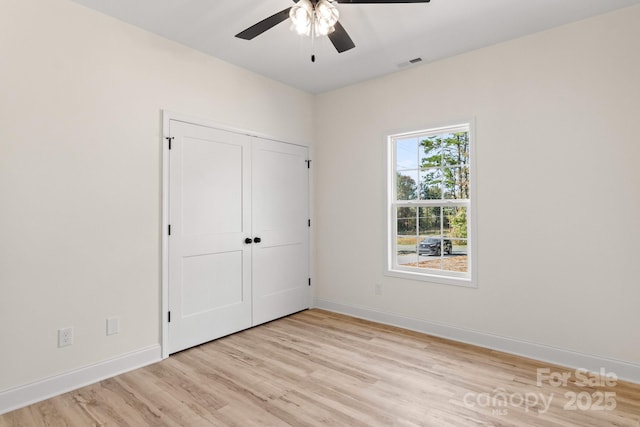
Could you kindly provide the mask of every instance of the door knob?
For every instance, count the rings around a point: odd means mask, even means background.
[[[259,243],[261,242],[261,238],[259,237],[255,237],[254,239],[254,243]]]
[[[252,243],[252,239],[250,238],[246,238],[244,241],[245,244],[250,244]]]

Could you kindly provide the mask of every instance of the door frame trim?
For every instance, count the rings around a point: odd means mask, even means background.
[[[288,144],[306,147],[309,158],[311,160],[313,150],[309,144],[289,142],[276,137],[249,130],[229,126],[207,119],[199,118],[162,109],[162,125],[161,140],[162,162],[162,186],[161,209],[161,226],[160,230],[161,240],[161,292],[160,311],[161,338],[160,342],[162,359],[169,358],[169,335],[167,314],[169,310],[169,262],[168,251],[169,237],[167,232],[169,224],[169,151],[168,137],[170,136],[170,121],[177,121],[231,132],[252,137],[256,137]],[[313,274],[313,249],[313,233],[309,233],[309,275]],[[313,225],[312,208],[312,183],[310,174],[309,181],[308,212]],[[310,307],[313,292],[310,292]]]

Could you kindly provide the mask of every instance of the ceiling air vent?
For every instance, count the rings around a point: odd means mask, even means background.
[[[400,68],[403,68],[412,65],[422,62],[422,58],[418,57],[417,57],[405,62],[398,64],[399,69]]]

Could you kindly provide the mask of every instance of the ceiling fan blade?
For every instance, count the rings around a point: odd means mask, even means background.
[[[334,26],[335,30],[327,35],[336,49],[340,53],[349,50],[355,47],[354,43],[340,22],[336,22]]]
[[[291,7],[289,7],[259,22],[239,33],[234,36],[242,39],[250,40],[289,18],[289,14]]]
[[[342,4],[346,3],[359,4],[383,4],[406,3],[429,3],[431,0],[333,0],[338,3],[342,3]]]

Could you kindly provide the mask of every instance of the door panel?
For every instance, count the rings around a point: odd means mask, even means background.
[[[183,287],[182,302],[182,313],[183,317],[198,315],[205,312],[240,303],[242,302],[242,277],[237,273],[242,270],[242,251],[234,251],[199,255],[195,256],[184,257],[182,267],[182,283]],[[210,286],[213,282],[216,286]]]
[[[242,178],[243,162],[243,147],[226,143],[215,142],[205,139],[184,138],[182,142],[182,212],[183,236],[198,236],[229,232],[242,232],[243,221],[242,208],[243,182]],[[210,164],[215,159],[215,165]]]
[[[251,245],[244,244],[244,239],[251,236],[251,142],[248,136],[171,120],[170,130],[173,141],[170,153],[169,221],[171,225],[171,234],[169,238],[169,304],[171,315],[169,326],[169,352],[171,353],[206,342],[251,326]]]
[[[252,228],[253,235],[260,238],[261,242],[253,245],[253,324],[256,325],[308,308],[310,304],[310,292],[308,284],[308,186],[307,149],[304,147],[255,138],[253,144]]]
[[[291,260],[296,260],[300,253],[306,253],[306,248],[301,244],[292,243],[287,245],[269,247],[265,246],[260,248],[260,254],[254,261],[254,268],[263,278],[263,280],[257,279],[260,286],[256,293],[258,296],[273,295],[293,290],[294,291],[301,287],[300,280],[302,280],[305,292],[308,287],[308,277],[304,268],[304,262],[301,269],[291,264]]]

